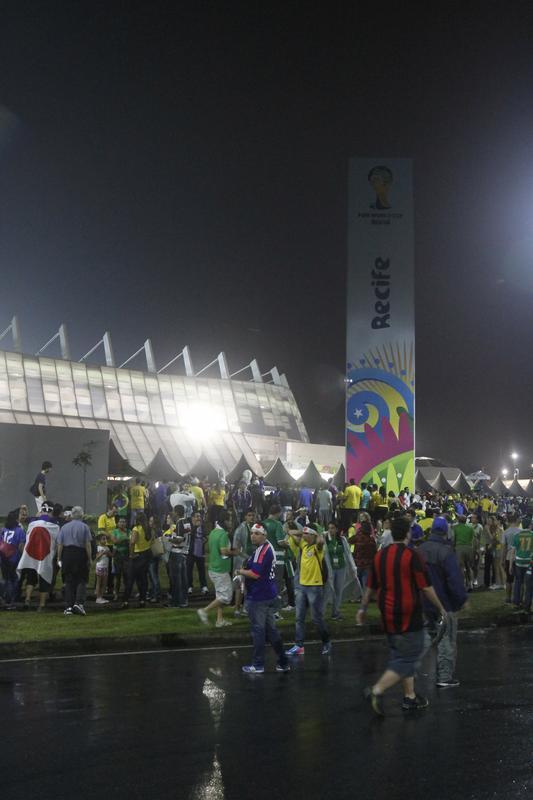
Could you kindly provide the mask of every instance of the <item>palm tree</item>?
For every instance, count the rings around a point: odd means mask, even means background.
[[[72,461],[74,465],[81,468],[83,472],[83,507],[86,512],[86,487],[87,477],[86,479],[87,468],[92,465],[92,455],[89,451],[85,450],[81,450]]]

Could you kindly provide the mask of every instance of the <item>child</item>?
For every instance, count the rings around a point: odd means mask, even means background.
[[[105,533],[101,533],[96,536],[97,542],[96,565],[96,604],[107,604],[109,601],[102,596],[107,585],[110,556],[111,554],[107,546],[107,538]]]

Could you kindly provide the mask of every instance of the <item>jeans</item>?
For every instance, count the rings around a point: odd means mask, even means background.
[[[196,564],[201,588],[207,587],[205,564],[205,556],[194,556],[193,554],[189,554],[187,558],[187,578],[188,586],[192,588],[193,582],[193,569]]]
[[[492,585],[495,580],[494,563],[494,559],[493,554],[491,550],[485,549],[484,574],[484,584],[486,588]]]
[[[444,635],[437,646],[437,681],[449,681],[454,678],[457,655],[458,614],[454,612],[447,612],[447,620],[446,631]]]
[[[342,567],[332,570],[332,587],[329,583],[326,589],[326,599],[325,606],[332,600],[333,607],[331,616],[336,617],[339,615],[341,606],[345,582],[346,567]]]
[[[519,566],[515,563],[514,568],[515,580],[514,584],[513,601],[514,605],[518,606],[523,602],[524,608],[529,609],[532,602],[533,582],[533,578],[531,574],[527,574],[531,567],[523,566]],[[522,599],[522,593],[524,594]]]
[[[146,602],[147,586],[148,581],[147,579],[148,569],[152,555],[150,550],[146,550],[131,558],[129,562],[128,578],[123,601],[128,602],[131,595],[134,583],[136,583],[139,591],[139,596],[140,602]]]
[[[129,567],[129,556],[115,553],[113,561],[115,570],[115,591],[117,595],[121,588],[122,584],[125,590],[127,584]]]
[[[305,621],[308,605],[310,609],[313,622],[318,629],[323,643],[329,642],[329,633],[324,621],[323,612],[323,603],[324,591],[323,586],[305,586],[300,583],[296,598],[296,622],[295,641],[299,646],[303,646],[305,637]]]
[[[188,605],[188,601],[187,592],[188,588],[187,577],[187,563],[185,554],[179,553],[171,552],[169,556],[169,574],[171,581],[171,606],[176,607],[184,607]]]
[[[160,590],[159,567],[162,556],[153,556],[151,561],[150,561],[148,573],[151,587],[150,592],[152,598],[159,599],[160,595]]]
[[[276,599],[260,601],[246,600],[246,608],[250,622],[254,649],[252,662],[255,667],[264,667],[265,646],[267,641],[271,644],[278,657],[279,665],[284,666],[289,662],[284,651],[282,640],[280,635],[276,628],[274,615],[276,611]]]
[[[16,599],[18,591],[18,575],[16,569],[16,564],[6,560],[7,559],[0,558],[1,566],[1,572],[5,582],[4,587],[5,599],[8,604],[14,603]]]
[[[318,514],[320,524],[325,528],[329,525],[332,515],[331,509],[319,509]]]

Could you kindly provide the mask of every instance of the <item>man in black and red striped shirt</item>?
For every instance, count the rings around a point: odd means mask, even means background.
[[[421,596],[422,591],[445,619],[446,613],[432,586],[424,565],[416,551],[407,547],[410,525],[404,517],[392,519],[391,528],[394,543],[376,553],[369,576],[361,608],[357,615],[358,623],[362,625],[371,595],[375,591],[390,649],[389,662],[386,670],[373,687],[365,690],[365,695],[371,702],[373,710],[380,716],[384,715],[382,698],[385,691],[402,680],[404,695],[402,707],[406,711],[424,708],[428,706],[428,700],[414,692],[414,677],[417,665],[424,651],[424,625]]]

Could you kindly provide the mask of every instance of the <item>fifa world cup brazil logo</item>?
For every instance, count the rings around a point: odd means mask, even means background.
[[[368,175],[368,180],[376,194],[376,199],[375,203],[370,207],[377,210],[386,210],[392,208],[388,197],[393,180],[393,175],[391,170],[385,166],[375,166],[370,171]]]

